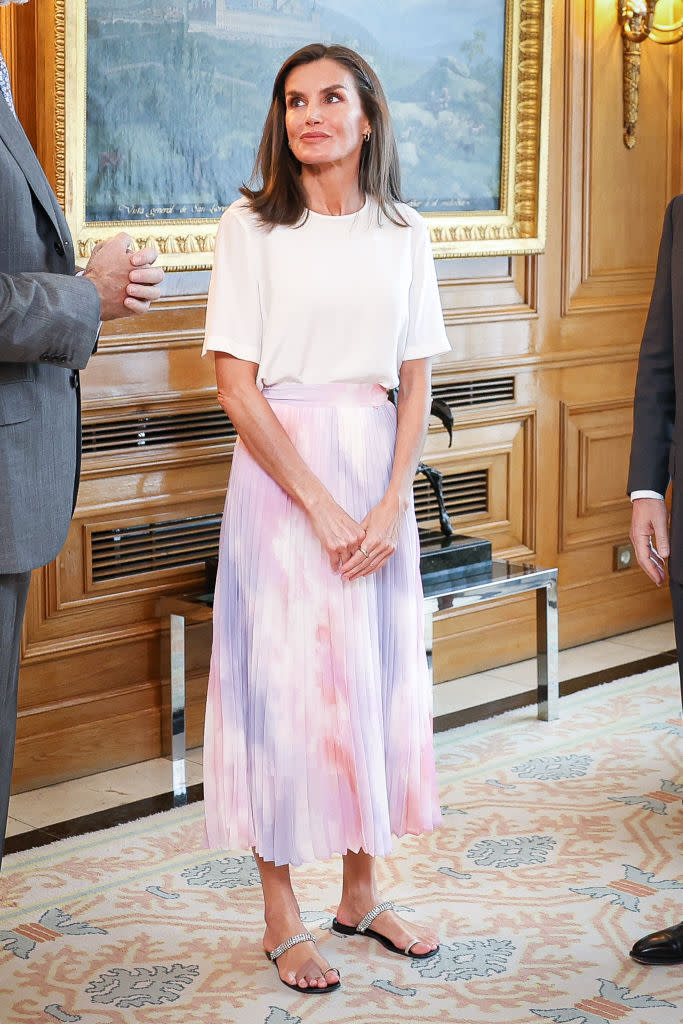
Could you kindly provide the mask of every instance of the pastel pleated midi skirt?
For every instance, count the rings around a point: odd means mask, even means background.
[[[210,847],[222,849],[255,849],[266,861],[295,864],[361,850],[373,855],[389,854],[393,836],[431,832],[440,821],[432,742],[432,696],[425,656],[417,526],[412,505],[402,520],[397,550],[382,569],[368,577],[345,583],[334,571],[304,512],[259,466],[240,441],[234,453],[222,525],[214,606],[213,643],[206,713],[204,760],[206,824]],[[286,384],[264,389],[264,395],[302,458],[346,511],[359,522],[384,494],[390,479],[396,432],[396,411],[379,385],[335,385],[314,388]]]

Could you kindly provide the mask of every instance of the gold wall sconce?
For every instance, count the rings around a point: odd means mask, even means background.
[[[623,45],[623,111],[624,129],[623,140],[626,147],[630,149],[635,145],[638,113],[638,97],[642,43],[647,39],[660,44],[670,44],[678,42],[683,38],[683,17],[669,24],[655,24],[654,17],[658,0],[617,0],[618,20],[621,30]]]

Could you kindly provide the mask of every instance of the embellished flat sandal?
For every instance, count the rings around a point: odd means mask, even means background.
[[[315,943],[315,937],[307,931],[288,938],[271,952],[266,952],[267,958],[275,964],[281,955],[298,944],[309,941]],[[327,983],[326,987],[313,986],[308,984],[304,987],[296,983],[289,983],[281,977],[278,969],[278,976],[283,985],[299,993],[318,994],[326,994],[340,988],[340,979],[333,983]],[[325,975],[331,971],[335,971],[339,977],[339,972],[334,968],[330,967],[324,973]]]
[[[426,953],[413,953],[412,949],[417,944],[424,941],[418,938],[412,938],[404,949],[400,948],[387,937],[369,927],[375,918],[385,911],[395,909],[395,904],[391,901],[385,901],[372,908],[355,927],[342,924],[334,917],[332,924],[332,929],[335,933],[346,936],[359,935],[364,935],[374,939],[380,943],[391,952],[414,959],[427,959],[433,957],[439,951],[439,947]]]

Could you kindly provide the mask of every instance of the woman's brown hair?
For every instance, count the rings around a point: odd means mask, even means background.
[[[315,43],[299,49],[284,62],[275,79],[270,106],[249,184],[240,189],[262,221],[269,226],[298,224],[306,213],[306,202],[300,179],[301,165],[289,148],[285,123],[286,110],[285,85],[288,76],[294,68],[326,58],[337,63],[352,73],[364,113],[371,125],[371,139],[362,145],[359,169],[359,187],[363,193],[375,199],[381,211],[394,223],[406,227],[406,222],[395,204],[402,201],[398,153],[386,97],[376,74],[364,59],[354,51],[344,46]]]

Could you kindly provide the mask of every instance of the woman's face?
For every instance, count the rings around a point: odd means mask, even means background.
[[[358,161],[364,134],[370,130],[370,123],[363,111],[353,74],[332,59],[324,58],[293,68],[285,80],[286,128],[290,150],[303,165],[318,165]]]

